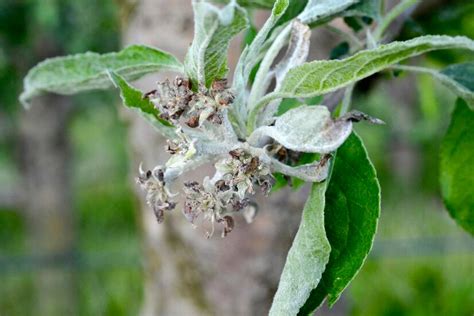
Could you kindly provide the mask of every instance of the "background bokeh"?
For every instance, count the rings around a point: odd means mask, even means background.
[[[35,252],[29,240],[31,225],[25,221],[24,201],[32,198],[24,188],[25,177],[20,126],[24,112],[17,100],[27,70],[45,57],[87,51],[105,52],[120,49],[123,1],[63,0],[1,0],[0,5],[0,315],[34,315],[38,288],[33,279],[44,269],[66,269],[72,273],[78,289],[75,309],[79,315],[138,315],[143,297],[143,277],[140,227],[137,220],[137,202],[131,187],[126,127],[117,111],[119,101],[115,92],[95,92],[72,97],[72,105],[65,132],[70,143],[69,175],[72,181],[70,196],[75,226],[75,242],[67,260],[57,259],[56,254]],[[384,73],[370,78],[358,85],[353,107],[387,121],[386,127],[357,126],[378,172],[383,193],[382,214],[373,251],[359,274],[331,313],[337,315],[472,315],[474,311],[474,246],[471,238],[454,223],[444,209],[439,197],[438,170],[440,141],[446,129],[455,98],[450,92],[427,77]],[[400,34],[400,38],[408,38],[424,33],[474,36],[474,5],[468,1],[439,1],[438,5],[417,13],[408,21]],[[450,63],[466,61],[470,56],[464,52],[433,53],[415,61],[420,65],[442,67]],[[46,178],[41,186],[49,186]],[[39,123],[38,128],[49,128]]]

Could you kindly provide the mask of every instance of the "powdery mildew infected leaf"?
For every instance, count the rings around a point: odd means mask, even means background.
[[[302,22],[306,24],[310,24],[314,23],[318,21],[339,13],[353,4],[358,2],[360,0],[309,0],[304,10],[298,17]]]
[[[46,92],[51,92],[61,94],[69,95],[84,91],[96,89],[106,89],[112,87],[112,82],[109,78],[108,71],[112,71],[122,76],[127,80],[134,80],[146,74],[162,70],[168,70],[182,72],[182,64],[172,55],[154,48],[140,45],[132,45],[117,53],[98,54],[90,52],[63,57],[58,57],[45,60],[30,70],[24,80],[24,90],[20,97],[21,102],[26,106],[31,98]]]
[[[325,194],[327,182],[313,184],[311,192],[303,211],[301,223],[286,260],[276,294],[275,294],[269,316],[279,316],[296,315],[301,307],[306,301],[310,294],[311,290],[317,286],[328,261],[331,248],[327,239],[324,227],[324,216]]]
[[[248,141],[251,145],[261,146],[267,141],[266,138],[270,137],[285,147],[295,151],[313,153],[329,153],[335,150],[345,141],[352,131],[352,121],[368,120],[373,123],[379,124],[384,122],[372,118],[360,112],[351,112],[347,114],[339,119],[333,120],[329,111],[326,106],[301,106],[288,111],[284,114],[276,119],[274,126],[264,126],[259,128],[253,132]]]
[[[208,87],[216,79],[220,79],[225,78],[227,71],[227,50],[231,39],[248,26],[248,21],[246,11],[234,3],[231,3],[221,9],[211,4],[201,0],[194,0],[193,5],[195,22],[194,39],[185,59],[186,72],[194,84],[202,84]]]
[[[356,81],[360,80],[386,68],[391,65],[411,57],[419,55],[437,49],[445,49],[456,48],[474,50],[474,41],[466,37],[458,36],[454,37],[446,36],[423,36],[404,42],[395,42],[377,47],[378,48],[362,51],[352,56],[342,60],[333,60],[315,61],[306,63],[291,70],[285,78],[281,88],[276,94],[280,97],[309,97],[323,94],[334,91]]]

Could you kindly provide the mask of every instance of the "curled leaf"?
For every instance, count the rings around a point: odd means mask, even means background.
[[[268,141],[268,137],[273,139],[288,149],[302,152],[325,153],[329,153],[337,149],[345,141],[352,131],[352,123],[362,120],[367,120],[373,123],[379,123],[383,122],[360,112],[351,112],[336,120],[332,119],[329,110],[324,106],[301,106],[291,110],[276,119],[274,126],[264,126],[257,129],[251,134],[248,141],[252,145],[261,147]]]
[[[199,0],[194,0],[193,5],[195,21],[194,39],[192,44],[188,51],[185,61],[185,66],[187,74],[195,85],[201,84],[209,87],[215,79],[225,78],[227,71],[227,50],[231,39],[237,34],[248,26],[247,12],[233,1],[221,9],[209,3]]]
[[[284,78],[289,70],[305,62],[309,52],[311,31],[309,27],[297,20],[292,23],[292,27],[290,41],[286,54],[282,59],[275,67],[273,71],[269,73],[269,77],[268,81],[274,76],[276,80],[276,90],[278,90]],[[265,109],[261,115],[259,125],[267,125],[272,120],[274,115],[278,110],[281,100],[273,100]]]
[[[311,31],[309,27],[296,19],[292,24],[292,28],[291,33],[290,42],[286,53],[282,60],[276,65],[274,70],[277,83],[277,90],[281,83],[287,73],[290,69],[295,67],[305,62],[309,52]]]

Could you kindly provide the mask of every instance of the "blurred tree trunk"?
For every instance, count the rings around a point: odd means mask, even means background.
[[[69,146],[67,138],[67,129],[68,119],[71,107],[69,98],[55,95],[47,95],[34,100],[30,110],[22,112],[20,120],[20,158],[24,181],[22,193],[30,250],[40,268],[35,272],[36,306],[35,315],[77,315],[77,286],[74,274],[70,264],[75,257],[75,234],[73,216],[71,203],[69,173]]]
[[[143,234],[145,277],[145,296],[142,311],[142,316],[162,315],[267,315],[287,253],[297,228],[306,192],[291,195],[286,192],[281,192],[264,201],[260,201],[260,211],[254,223],[248,225],[241,220],[237,220],[236,228],[225,240],[218,237],[207,240],[201,231],[192,229],[191,225],[185,221],[179,209],[167,214],[164,224],[159,225],[154,217],[153,213],[143,202],[142,194],[136,186],[141,206],[139,217]],[[130,18],[125,22],[124,33],[124,45],[139,43],[153,45],[170,52],[182,59],[192,39],[193,29],[193,21],[191,4],[189,0],[168,1],[164,0],[140,0],[131,14],[122,14]],[[151,168],[166,161],[167,157],[163,150],[164,142],[143,120],[134,113],[122,110],[130,125],[129,138],[133,152],[132,175],[136,175],[139,163],[143,162],[145,167]],[[235,42],[231,48],[231,65],[239,53],[239,44]],[[195,172],[194,177],[201,180],[210,170]],[[143,81],[138,84],[145,89],[153,89],[149,79],[146,86]]]

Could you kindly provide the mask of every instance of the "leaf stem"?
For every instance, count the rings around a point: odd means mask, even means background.
[[[436,75],[438,75],[438,72],[435,70],[428,68],[416,66],[404,65],[393,65],[389,67],[392,69],[407,71],[425,74]]]
[[[341,116],[345,114],[349,111],[351,104],[353,92],[355,85],[356,84],[350,84],[346,89],[344,92],[344,96],[342,102],[341,109],[338,116],[340,117]]]
[[[374,38],[378,43],[386,30],[394,20],[412,6],[416,4],[419,0],[403,0],[399,3],[386,14],[383,18],[378,26],[374,32]]]
[[[355,47],[361,47],[364,45],[363,44],[359,38],[352,34],[344,31],[336,27],[329,24],[325,26],[326,29],[336,34],[342,38],[343,39],[349,42]]]

